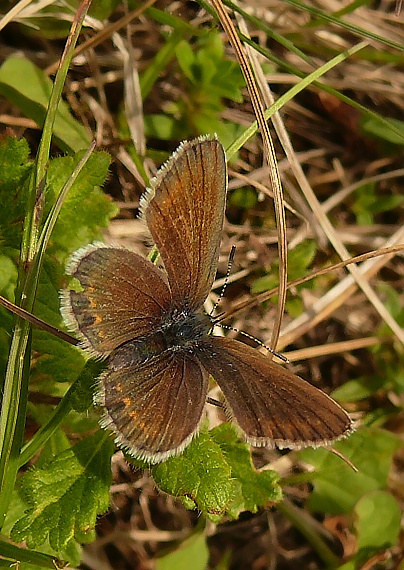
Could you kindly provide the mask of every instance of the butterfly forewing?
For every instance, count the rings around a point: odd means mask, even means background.
[[[101,424],[116,433],[116,441],[135,457],[157,462],[179,453],[187,446],[198,430],[202,415],[208,387],[208,375],[196,358],[181,351],[170,352],[165,351],[140,365],[135,363],[127,365],[122,364],[127,358],[127,354],[120,354],[126,347],[117,350],[111,358],[108,369],[100,378],[97,400],[106,410]]]
[[[215,379],[224,394],[228,407],[229,415],[233,416],[249,442],[253,445],[284,448],[299,448],[309,446],[327,445],[349,433],[352,429],[350,418],[342,408],[328,396],[310,384],[283,368],[275,364],[267,357],[249,346],[237,341],[220,337],[209,337],[198,344],[198,354],[202,363]]]
[[[221,235],[224,217],[227,178],[225,157],[223,147],[216,139],[202,138],[189,142],[183,143],[154,179],[143,203],[142,212],[155,243],[161,255],[167,274],[175,305],[180,308],[186,305],[195,308],[201,306],[209,293],[216,273]]]
[[[66,272],[80,282],[80,291],[66,290],[62,292],[62,311],[65,321],[71,330],[77,333],[85,348],[93,355],[106,356],[113,350],[125,342],[145,335],[160,325],[162,316],[167,310],[171,302],[170,292],[161,270],[144,258],[126,249],[110,247],[100,243],[96,243],[81,249],[73,255]]]

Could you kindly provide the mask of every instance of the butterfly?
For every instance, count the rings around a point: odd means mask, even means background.
[[[226,203],[227,175],[225,152],[217,137],[205,136],[182,144],[158,172],[140,202],[141,213],[160,255],[164,268],[158,267],[142,256],[125,248],[93,243],[77,251],[68,262],[66,273],[79,282],[79,287],[62,290],[62,314],[69,329],[77,335],[81,345],[91,356],[107,359],[107,369],[98,379],[95,401],[104,411],[100,424],[114,433],[116,443],[131,456],[156,463],[181,453],[200,429],[211,375],[223,392],[225,412],[237,424],[246,441],[255,446],[293,448],[325,446],[349,434],[352,429],[351,419],[340,406],[323,392],[272,361],[269,357],[242,342],[213,334],[214,319],[204,311],[203,305],[211,289],[216,273]]]

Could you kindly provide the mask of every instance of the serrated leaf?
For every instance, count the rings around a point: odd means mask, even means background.
[[[107,176],[111,157],[105,152],[95,152],[89,159],[80,173],[68,194],[54,229],[49,247],[50,252],[57,251],[60,257],[60,246],[69,254],[79,247],[95,239],[100,237],[100,228],[107,226],[111,218],[116,214],[118,210],[109,197],[104,194],[100,188],[104,183]],[[14,169],[21,174],[17,180],[14,176],[6,180],[3,175],[0,184],[0,223],[2,242],[2,246],[12,247],[18,250],[21,238],[21,231],[20,220],[25,214],[26,202],[24,189],[22,185],[30,170],[17,167],[25,154],[21,149]],[[47,173],[46,200],[45,214],[50,209],[63,186],[84,154],[80,152],[73,156],[58,157],[50,162]],[[16,152],[12,143],[0,146],[0,159],[9,153]],[[53,273],[52,277],[59,277],[61,272],[53,268],[50,261],[47,270]],[[52,279],[53,284],[58,279]]]
[[[58,294],[64,273],[64,264],[67,257],[72,251],[100,236],[100,228],[107,226],[110,218],[117,213],[117,208],[100,189],[107,176],[110,156],[102,152],[92,155],[71,189],[54,230],[49,248],[49,255],[45,261],[41,275],[35,311],[38,316],[58,327],[61,323]],[[0,180],[0,240],[2,254],[10,259],[12,264],[16,265],[22,232],[21,221],[25,215],[26,204],[24,182],[29,172],[26,163],[23,167],[20,162],[27,159],[27,144],[17,144],[11,139],[5,139],[0,146],[0,161],[4,160],[6,165]],[[63,157],[52,160],[49,165],[47,187],[47,210],[49,210],[59,192],[83,154],[79,153],[73,157]],[[10,267],[5,285],[10,293],[10,297],[15,284],[11,278],[16,276],[16,270]],[[15,161],[11,162],[11,155],[15,155]]]
[[[315,466],[311,479],[314,489],[308,501],[308,505],[314,511],[338,514],[351,512],[358,501],[366,494],[372,491],[385,489],[387,482],[387,478],[391,467],[392,455],[402,444],[398,438],[385,430],[370,428],[362,428],[347,439],[333,446],[344,456],[351,460],[358,470],[357,474],[338,457],[324,449],[306,449],[298,452],[300,459]]]
[[[4,536],[9,536],[14,525],[26,513],[28,506],[21,494],[14,490],[12,496],[10,505],[2,531]],[[79,565],[81,557],[81,545],[74,541],[71,541],[66,549],[58,552],[51,548],[48,541],[45,541],[38,549],[41,553],[56,556],[61,560],[68,560],[73,567],[75,567]],[[25,562],[20,565],[21,570],[37,570],[38,566]]]
[[[41,469],[34,468],[22,477],[20,491],[24,499],[30,507],[26,513],[14,526],[11,533],[13,540],[21,543],[24,539],[30,548],[36,548],[48,539],[51,546],[57,552],[67,547],[71,541],[86,542],[93,539],[96,517],[107,510],[109,503],[109,489],[111,478],[110,459],[114,448],[111,439],[103,432],[97,432],[59,455]]]
[[[243,511],[257,512],[259,508],[278,502],[282,499],[282,492],[280,487],[277,482],[280,479],[278,473],[268,470],[260,472],[256,470],[252,464],[250,446],[240,441],[232,425],[225,423],[210,431],[211,435],[215,441],[219,444],[222,451],[231,468],[231,473],[232,479],[240,484],[240,490],[241,496],[235,496],[229,509],[229,515],[235,518]]]
[[[102,192],[100,188],[104,183],[107,175],[111,157],[105,152],[97,152],[90,157],[70,190],[60,213],[52,235],[52,243],[50,247],[51,252],[54,244],[69,253],[83,245],[100,238],[100,228],[107,227],[111,218],[118,213],[118,209],[111,199]],[[47,191],[56,197],[81,157],[81,152],[73,157],[62,157],[52,160],[49,166],[47,178]]]
[[[152,468],[152,475],[157,485],[164,491],[170,494],[187,500],[187,508],[197,508],[206,513],[214,515],[220,515],[224,514],[232,496],[234,487],[231,480],[231,470],[224,457],[219,446],[211,438],[208,432],[203,431],[193,441],[181,456],[172,458]]]
[[[106,153],[96,153],[88,162],[73,186],[52,235],[47,257],[41,275],[35,310],[35,315],[56,326],[62,325],[59,310],[59,291],[64,273],[64,263],[69,253],[82,245],[100,237],[100,227],[105,227],[117,209],[108,197],[103,194],[98,187],[104,183],[108,170],[110,158]],[[2,273],[3,281],[3,292],[10,300],[14,300],[14,288],[16,284],[18,252],[22,233],[21,222],[25,216],[26,201],[24,184],[29,172],[27,165],[20,165],[21,161],[27,161],[28,149],[26,143],[18,144],[12,139],[5,139],[0,146],[0,160],[4,161],[5,167],[0,180],[0,233],[1,253],[3,257],[2,267],[9,270]],[[48,171],[49,178],[47,186],[47,209],[49,209],[83,153],[79,153],[74,157],[63,157],[51,161]],[[13,320],[6,316],[3,324],[9,333]],[[49,335],[44,336],[49,341]]]
[[[35,121],[39,126],[43,126],[46,112],[52,88],[52,82],[44,71],[25,58],[12,56],[7,59],[0,68],[0,91],[9,101],[18,106],[25,115]],[[88,135],[84,127],[71,115],[68,105],[62,99],[59,103],[54,126],[54,135],[62,150],[73,152],[89,147],[90,142]]]
[[[22,230],[22,223],[26,205],[25,194],[23,189],[24,183],[27,179],[31,170],[31,165],[28,159],[29,155],[29,150],[27,142],[23,139],[18,141],[10,137],[0,140],[0,162],[1,166],[0,189],[0,243],[2,251],[6,253],[6,248],[11,248],[17,252],[21,238]]]
[[[240,442],[232,425],[225,423],[209,432],[203,431],[179,457],[172,458],[152,468],[152,473],[156,483],[165,492],[181,497],[188,509],[199,509],[215,520],[226,514],[236,519],[241,512],[247,510],[255,513],[259,508],[282,499],[281,490],[277,483],[278,475],[272,471],[257,472],[252,465],[249,446]]]

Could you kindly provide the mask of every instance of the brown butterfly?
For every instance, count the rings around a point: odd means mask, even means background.
[[[282,367],[275,364],[266,356],[242,342],[212,335],[214,319],[204,312],[203,305],[211,289],[216,272],[226,202],[227,176],[225,155],[222,145],[213,137],[204,137],[182,144],[157,174],[141,201],[141,212],[160,254],[165,269],[159,268],[143,257],[126,249],[95,243],[81,249],[72,256],[66,272],[80,282],[80,289],[62,291],[62,313],[69,328],[77,334],[84,349],[94,356],[108,359],[108,368],[99,379],[96,400],[105,410],[100,424],[114,432],[117,443],[131,455],[155,463],[182,452],[198,432],[206,400],[210,374],[216,380],[224,395],[226,412],[238,425],[247,441],[255,446],[296,448],[327,445],[350,433],[352,426],[350,418],[340,406],[324,393]]]

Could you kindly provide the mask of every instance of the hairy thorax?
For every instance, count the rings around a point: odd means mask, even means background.
[[[163,353],[168,350],[172,351],[181,350],[192,350],[193,346],[204,336],[208,334],[212,326],[210,318],[206,313],[187,310],[175,311],[165,317],[159,328],[147,335],[124,344],[120,347],[111,355],[110,364],[115,370],[131,365],[142,364],[148,360]]]

